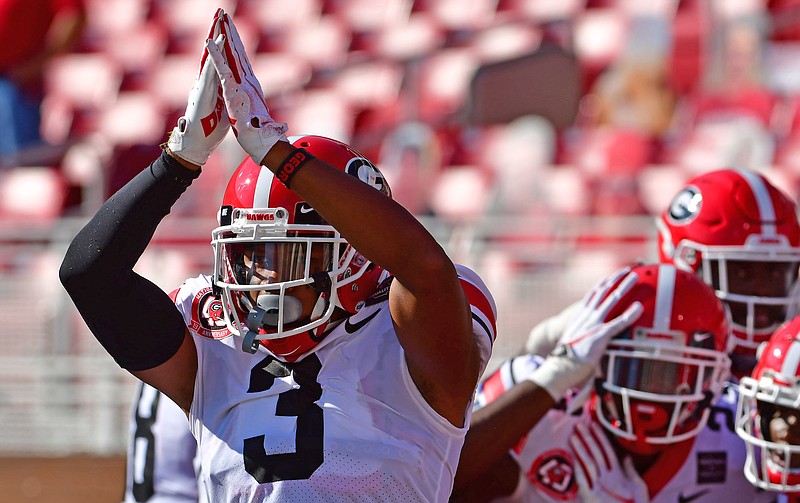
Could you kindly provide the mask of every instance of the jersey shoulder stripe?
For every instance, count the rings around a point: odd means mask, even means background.
[[[463,290],[471,306],[472,317],[476,324],[478,324],[488,336],[492,345],[496,338],[496,327],[497,309],[492,295],[488,288],[475,272],[463,265],[456,265],[460,283]]]

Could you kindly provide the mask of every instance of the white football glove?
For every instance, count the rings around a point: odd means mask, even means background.
[[[269,114],[262,89],[254,73],[237,30],[228,14],[223,12],[220,16],[222,20],[222,39],[207,40],[206,45],[221,83],[225,103],[232,127],[239,143],[256,163],[261,164],[265,154],[279,141],[286,141],[287,124],[277,123]]]
[[[186,110],[171,133],[167,145],[171,152],[182,159],[201,166],[205,164],[213,151],[221,142],[227,134],[230,123],[224,104],[219,78],[208,55],[208,50],[204,48],[199,67],[199,73],[190,92]],[[219,8],[214,17],[209,33],[209,38],[219,37],[221,31],[221,20],[219,16],[222,11]]]
[[[586,295],[570,320],[555,349],[531,375],[529,379],[546,389],[555,401],[559,401],[569,389],[584,385],[594,374],[607,345],[611,339],[638,319],[642,312],[642,306],[638,301],[633,303],[619,316],[609,321],[603,321],[625,295],[635,284],[639,276],[626,266],[602,280]],[[616,288],[609,293],[611,289],[621,278],[622,280]]]
[[[646,503],[650,501],[648,487],[636,470],[630,457],[626,456],[621,467],[616,454],[602,427],[593,422],[589,428],[578,422],[569,441],[572,453],[576,460],[575,467],[575,474],[581,501],[588,503],[603,503],[607,502],[626,503]]]

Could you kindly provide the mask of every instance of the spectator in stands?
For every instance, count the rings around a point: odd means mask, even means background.
[[[764,64],[764,55],[766,43],[765,22],[760,16],[749,16],[720,21],[720,29],[715,31],[703,81],[689,103],[690,121],[695,124],[708,120],[724,120],[733,117],[746,117],[754,120],[767,129],[772,125],[773,113],[778,102],[778,96],[767,86]]]
[[[35,146],[41,142],[40,128],[43,93],[43,79],[47,64],[52,58],[75,47],[81,36],[86,22],[85,6],[81,0],[0,0],[0,90],[0,156],[11,154],[27,147]]]
[[[675,109],[676,99],[668,84],[666,70],[666,61],[663,56],[653,55],[646,57],[624,57],[616,62],[599,77],[589,95],[592,113],[588,127],[608,127],[639,132],[649,138],[659,138],[666,133],[671,126]]]

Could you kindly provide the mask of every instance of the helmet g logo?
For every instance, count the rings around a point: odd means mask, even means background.
[[[675,223],[687,223],[693,219],[699,212],[702,206],[702,195],[696,187],[692,186],[688,186],[681,191],[674,199],[669,208],[668,215],[671,221]]]
[[[349,161],[345,169],[348,174],[356,177],[363,182],[378,190],[386,195],[391,197],[391,193],[389,186],[384,177],[371,161],[364,158],[356,157]]]

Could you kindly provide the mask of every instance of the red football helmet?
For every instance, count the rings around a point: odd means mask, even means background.
[[[764,177],[756,172],[740,169],[722,169],[702,174],[691,179],[657,221],[660,260],[688,271],[694,271],[716,290],[718,297],[730,306],[734,339],[734,368],[738,375],[749,374],[755,364],[755,348],[770,336],[780,324],[795,315],[800,301],[800,286],[798,282],[798,265],[800,261],[800,233],[795,204]]]
[[[759,359],[751,377],[743,377],[740,382],[736,427],[737,434],[745,441],[747,452],[744,470],[747,479],[756,486],[766,490],[793,493],[800,493],[800,408],[800,317],[796,317],[780,327],[770,339],[759,348]]]
[[[730,361],[728,354],[730,341],[729,314],[712,289],[695,275],[668,264],[638,266],[632,269],[639,275],[636,284],[607,316],[607,320],[617,317],[634,301],[639,301],[644,309],[640,318],[629,327],[610,341],[600,366],[602,377],[597,380],[592,405],[594,413],[601,424],[616,437],[620,446],[632,453],[649,454],[656,452],[665,445],[682,441],[697,435],[707,422],[711,405],[720,394],[729,375]]]
[[[277,180],[269,169],[259,166],[248,157],[234,172],[227,186],[219,216],[219,226],[212,233],[212,245],[215,251],[214,286],[222,297],[226,323],[233,333],[244,337],[243,350],[255,353],[259,343],[275,355],[288,361],[295,361],[321,341],[328,321],[337,307],[353,313],[359,309],[387,274],[349,245],[334,227],[328,224],[308,203]],[[390,197],[391,193],[385,178],[371,162],[344,143],[320,136],[301,136],[289,138],[293,146],[304,149],[319,159],[359,179]]]

